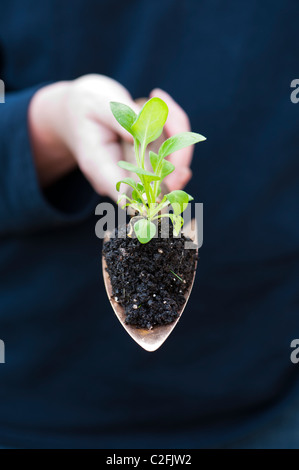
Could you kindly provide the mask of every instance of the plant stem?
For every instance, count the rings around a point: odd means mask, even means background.
[[[137,165],[138,166],[140,167],[139,149],[139,143],[136,138],[135,140],[134,138],[134,148],[135,154]]]
[[[145,154],[146,146],[144,141],[141,146],[141,168],[144,169],[145,169]]]
[[[140,178],[144,187],[147,198],[147,203],[149,208],[152,202],[154,202],[154,194],[153,196],[151,185],[146,180],[146,178],[141,178],[140,174]],[[137,162],[142,169],[145,169],[145,157],[146,145],[144,141],[141,146],[141,157],[138,156],[138,160]]]
[[[162,167],[163,161],[164,159],[160,157],[160,159],[157,166],[156,171],[157,172],[155,172],[157,176],[161,176]],[[159,181],[155,181],[154,184],[154,195],[155,201],[158,195]]]
[[[151,218],[156,218],[152,220],[154,220],[157,219],[161,217],[167,217],[170,215],[168,214],[162,214],[156,217],[156,214],[161,211],[161,210],[169,205],[169,202],[167,201],[163,201],[165,202],[161,202],[158,206],[157,205],[154,209],[153,213],[151,214]]]
[[[136,139],[134,139],[134,148],[136,161],[137,165],[139,168],[143,168],[142,163],[140,160],[140,153],[139,155],[140,148],[140,144],[138,140]],[[146,179],[141,176],[143,175],[139,175],[140,180],[144,188],[146,193],[147,199],[149,199],[149,198],[146,181],[144,180]],[[143,197],[141,197],[141,199],[148,214],[148,212],[147,206],[143,198]],[[142,146],[142,150],[144,153],[143,147],[145,146]],[[138,193],[139,195],[140,197],[140,193]],[[141,158],[144,159],[144,157]]]

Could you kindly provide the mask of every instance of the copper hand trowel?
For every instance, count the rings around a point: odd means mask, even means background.
[[[112,287],[108,273],[106,269],[107,265],[103,255],[102,258],[102,265],[104,282],[107,294],[111,305],[118,319],[127,332],[137,344],[147,351],[151,352],[157,350],[164,342],[174,329],[180,318],[185,308],[191,293],[194,281],[196,270],[196,261],[193,280],[188,290],[185,295],[185,303],[179,312],[179,315],[175,321],[169,324],[161,326],[155,326],[150,330],[138,328],[125,323],[125,312],[123,307],[115,301],[112,295]],[[196,244],[196,237],[192,237],[188,234],[192,226],[192,233],[196,232],[195,219],[192,219],[184,228],[183,233],[191,238]]]
[[[152,352],[156,350],[161,346],[171,333],[177,324],[185,308],[191,293],[193,286],[196,272],[197,262],[195,264],[194,274],[193,279],[189,288],[185,295],[185,302],[184,304],[178,313],[178,317],[174,322],[164,325],[155,326],[151,329],[144,329],[135,327],[135,326],[126,324],[125,319],[126,318],[124,308],[119,303],[115,301],[112,292],[112,287],[108,273],[106,261],[103,254],[102,257],[102,265],[103,277],[106,290],[110,303],[119,321],[134,341],[147,351]],[[194,244],[197,244],[197,231],[196,220],[192,219],[189,223],[184,226],[182,231],[184,235],[190,238]],[[133,146],[123,141],[123,152],[126,160],[133,163],[135,160]],[[164,194],[168,192],[166,187],[161,186],[162,191]],[[109,238],[109,234],[107,234],[103,242],[104,244]],[[154,142],[156,148],[161,142]],[[198,252],[198,248],[196,248],[196,255]],[[155,150],[152,145],[151,149]]]

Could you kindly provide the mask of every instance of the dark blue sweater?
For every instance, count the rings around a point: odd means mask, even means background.
[[[27,447],[94,447],[105,448],[204,447],[219,446],[242,436],[275,417],[299,390],[299,366],[290,361],[290,342],[299,335],[299,304],[298,281],[299,247],[298,191],[299,183],[298,144],[299,106],[290,101],[290,82],[299,76],[298,1],[159,0],[144,1],[96,0],[12,0],[1,5],[0,26],[0,76],[6,83],[6,103],[0,105],[0,335],[6,346],[6,364],[0,364],[0,445]],[[27,106],[36,89],[48,82],[75,78],[88,73],[101,73],[119,80],[136,97],[145,96],[157,85],[169,92],[189,113],[193,130],[208,136],[207,142],[196,147],[192,168],[195,175],[186,189],[204,206],[204,238],[195,286],[190,301],[181,321],[165,344],[155,353],[147,353],[137,346],[124,331],[112,312],[104,290],[101,269],[101,241],[95,237],[95,206],[100,200],[80,174],[74,172],[43,194],[39,188],[33,164],[27,127]]]

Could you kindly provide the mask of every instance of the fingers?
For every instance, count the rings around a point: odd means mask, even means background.
[[[137,114],[139,113],[141,106],[134,102],[134,101],[127,89],[118,82],[108,77],[100,75],[88,75],[78,79],[75,83],[75,86],[80,89],[81,93],[84,92],[85,105],[85,109],[88,110],[88,117],[117,133],[118,136],[129,142],[133,142],[133,137],[118,123],[114,117],[110,107],[110,102],[118,102],[129,106]]]
[[[133,138],[115,119],[110,107],[110,102],[115,101],[125,104],[138,113],[142,105],[134,102],[129,92],[121,84],[110,78],[97,75],[89,75],[74,81],[69,101],[69,110],[70,122],[73,118],[73,132],[69,132],[70,138],[65,138],[76,157],[79,166],[97,192],[102,195],[108,195],[112,200],[117,201],[116,183],[127,176],[126,172],[117,166],[117,162],[123,158],[121,147],[119,143],[119,138],[129,142],[133,142]],[[169,156],[169,160],[175,165],[176,169],[165,181],[170,190],[181,189],[187,184],[192,175],[190,168],[193,152],[193,147],[187,147]],[[151,97],[158,96],[166,102],[169,108],[169,116],[164,129],[167,137],[190,130],[190,125],[188,117],[184,110],[166,92],[156,89],[151,92]]]
[[[95,191],[104,196],[109,196],[113,201],[117,201],[118,195],[116,188],[116,183],[127,176],[126,172],[116,164],[122,157],[122,151],[119,143],[107,133],[107,140],[104,144],[105,137],[99,131],[99,126],[91,121],[85,129],[84,135],[78,148],[77,160],[80,168],[95,190]]]
[[[193,155],[193,146],[189,146],[176,152],[168,157],[168,160],[175,165],[175,171],[166,178],[165,181],[170,190],[181,189],[188,183],[192,176],[192,173],[190,167]],[[167,138],[176,134],[190,131],[190,122],[186,113],[173,99],[168,93],[160,89],[155,89],[150,93],[150,97],[158,97],[165,101],[169,109],[169,113],[167,121],[164,128]]]
[[[171,191],[175,190],[182,189],[186,186],[192,177],[192,171],[187,167],[179,167],[177,171],[177,169],[171,174],[165,178],[165,183],[169,189]]]

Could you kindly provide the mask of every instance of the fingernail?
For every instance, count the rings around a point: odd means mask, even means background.
[[[166,93],[164,92],[163,91],[163,90],[159,88],[157,88],[153,89],[150,93],[150,97],[154,97],[155,95],[164,94]]]

